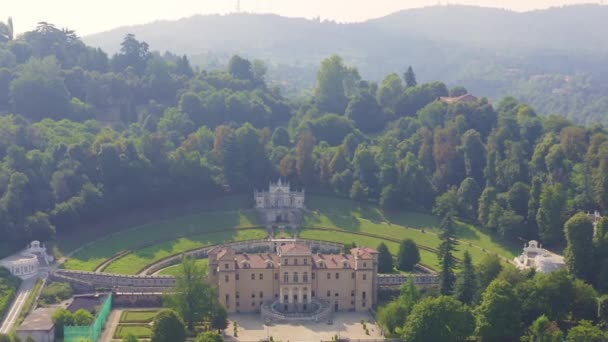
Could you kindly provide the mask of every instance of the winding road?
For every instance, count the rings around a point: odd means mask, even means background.
[[[37,277],[33,277],[23,281],[20,286],[12,303],[6,314],[5,318],[0,327],[0,334],[9,334],[17,320],[22,309],[29,295],[33,289],[36,283]]]

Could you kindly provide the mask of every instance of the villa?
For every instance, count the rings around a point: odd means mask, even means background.
[[[523,253],[514,259],[517,268],[521,270],[532,269],[542,273],[549,273],[564,268],[565,264],[564,257],[546,250],[535,240],[531,240],[527,245],[524,245]]]

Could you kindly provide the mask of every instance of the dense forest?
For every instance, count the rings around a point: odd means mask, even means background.
[[[319,61],[332,54],[338,54],[349,64],[356,65],[364,79],[380,82],[387,73],[404,72],[411,64],[419,74],[419,82],[439,80],[450,86],[462,85],[475,95],[487,97],[494,103],[507,94],[533,106],[541,116],[553,114],[566,116],[578,124],[608,123],[608,68],[606,62],[608,55],[608,30],[604,20],[608,15],[608,6],[590,4],[557,7],[527,12],[518,12],[502,9],[455,5],[435,6],[405,10],[379,18],[358,23],[339,23],[327,20],[282,17],[270,14],[237,13],[228,15],[198,15],[174,21],[160,21],[115,29],[83,37],[87,44],[114,54],[126,33],[133,33],[159,50],[188,55],[193,65],[208,69],[224,69],[231,55],[263,59],[268,67],[268,82],[279,85],[286,95],[306,95],[315,87],[315,74]]]
[[[0,251],[7,253],[31,239],[47,240],[80,228],[82,224],[139,208],[149,208],[236,193],[247,193],[280,176],[310,191],[330,192],[359,201],[376,201],[387,210],[430,210],[446,218],[442,224],[444,243],[439,248],[443,262],[449,261],[454,241],[450,236],[451,217],[472,221],[506,243],[537,238],[550,249],[565,250],[569,271],[543,275],[518,273],[509,268],[502,272],[498,258],[479,264],[476,272],[466,257],[458,274],[442,272],[442,295],[421,299],[417,291],[405,287],[402,296],[388,306],[388,316],[402,319],[387,328],[411,341],[420,340],[426,330],[442,334],[447,326],[451,337],[465,338],[473,334],[486,341],[513,340],[526,333],[522,327],[530,325],[529,334],[561,338],[555,326],[568,327],[571,341],[592,341],[588,336],[605,336],[586,320],[597,320],[597,292],[608,291],[608,219],[602,219],[594,233],[590,220],[580,211],[608,211],[608,132],[600,125],[581,127],[560,116],[539,117],[533,108],[509,96],[493,104],[485,98],[461,102],[454,98],[467,94],[465,87],[448,88],[443,82],[418,83],[412,67],[402,75],[389,74],[379,83],[363,80],[358,70],[335,54],[321,61],[313,94],[309,98],[288,99],[266,81],[267,68],[262,61],[233,56],[224,70],[200,70],[191,66],[187,56],[152,52],[147,44],[131,34],[125,36],[118,52],[111,56],[99,49],[86,46],[74,32],[45,23],[15,38],[10,21],[0,25],[0,58],[8,67],[0,68],[0,205]],[[420,323],[446,321],[442,327]]]

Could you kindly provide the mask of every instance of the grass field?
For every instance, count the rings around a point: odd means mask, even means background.
[[[312,230],[304,230],[298,235],[302,238],[309,239],[314,239],[334,242],[339,243],[348,243],[353,242],[359,246],[369,246],[375,248],[382,242],[384,241],[392,255],[397,255],[399,247],[398,243],[377,238],[358,235],[347,232],[326,231]],[[435,269],[439,267],[437,255],[431,252],[424,250],[420,250],[421,263],[428,267]]]
[[[91,271],[106,259],[119,252],[125,250],[135,249],[164,241],[174,241],[178,238],[226,229],[227,234],[237,234],[236,230],[228,230],[232,228],[256,226],[258,224],[255,212],[251,211],[220,211],[216,212],[205,212],[158,221],[142,225],[115,233],[95,242],[71,256],[63,267],[70,269]],[[226,240],[231,236],[224,236]],[[86,242],[81,240],[81,245]]]
[[[106,227],[110,234],[100,239],[98,235],[91,243],[70,257],[63,267],[78,270],[93,270],[103,262],[123,251],[127,252],[111,262],[104,271],[108,272],[133,274],[153,262],[191,249],[229,241],[263,238],[267,234],[262,230],[237,230],[232,228],[254,227],[259,224],[255,211],[247,209],[251,206],[249,195],[222,198],[210,203],[189,206],[185,209],[170,208],[154,214],[134,216],[119,222],[99,224],[98,227]],[[305,216],[300,237],[338,242],[352,242],[375,248],[383,239],[393,239],[387,243],[392,253],[397,254],[397,240],[411,238],[419,245],[436,249],[440,243],[438,232],[439,219],[432,215],[415,212],[401,211],[397,213],[385,212],[375,205],[327,196],[307,195],[306,204],[310,210]],[[490,236],[473,225],[457,222],[457,236],[460,241],[456,257],[460,257],[468,249],[476,263],[488,253],[494,253],[510,259],[518,253],[518,245],[513,249],[494,242]],[[58,248],[63,252],[92,241],[85,226],[83,232],[64,238],[60,236]],[[437,260],[433,252],[421,250],[422,264],[436,268]],[[277,237],[289,237],[288,232],[278,232]],[[326,228],[334,231],[309,230],[305,228]],[[370,234],[374,236],[362,236],[355,233]]]
[[[305,216],[304,227],[318,227],[338,229],[348,232],[372,234],[382,237],[401,240],[407,238],[413,239],[417,244],[437,249],[441,241],[437,235],[439,222],[438,218],[427,214],[403,211],[397,214],[387,214],[374,205],[356,202],[344,199],[316,196],[307,197],[307,207],[312,211]],[[482,249],[490,253],[494,253],[510,259],[516,255],[516,250],[504,247],[497,243],[492,241],[491,237],[474,226],[466,223],[458,222],[456,227],[457,237],[461,242],[458,247],[457,257],[461,257],[467,249],[476,263],[487,254]],[[315,239],[331,238],[333,234],[321,234],[322,232],[316,230],[308,232],[304,231],[299,236]],[[349,241],[356,241],[352,233]],[[376,247],[377,243],[373,245],[365,244],[371,247]],[[342,236],[345,240],[348,236]],[[336,241],[337,237],[331,240]],[[436,265],[433,263],[428,266]]]
[[[148,323],[152,322],[159,310],[145,310],[140,311],[136,310],[128,310],[122,312],[119,323]]]
[[[113,338],[116,339],[121,339],[125,337],[129,334],[133,334],[136,338],[151,338],[152,330],[150,326],[143,324],[134,324],[124,325],[120,324],[115,330]]]
[[[167,275],[176,276],[180,271],[179,266],[181,265],[177,264],[179,265],[174,265],[161,270],[159,273],[161,275]],[[198,259],[194,262],[200,267],[204,267],[206,270],[208,266],[208,259],[204,258],[206,259]]]
[[[182,238],[153,245],[140,249],[134,251],[112,262],[104,271],[110,273],[131,274],[135,274],[146,266],[167,257],[185,252],[192,249],[229,242],[246,240],[261,239],[267,237],[267,232],[263,229],[246,229],[248,230],[229,231],[205,234],[194,237]]]

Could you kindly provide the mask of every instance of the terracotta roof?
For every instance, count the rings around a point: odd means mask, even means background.
[[[355,263],[354,256],[345,254],[318,254],[313,256],[314,266],[317,268],[334,269],[355,268]],[[346,263],[347,267],[344,267],[344,263]],[[320,265],[323,264],[323,266]]]
[[[351,254],[355,256],[357,256],[361,258],[373,258],[373,255],[378,253],[375,249],[364,247],[357,247],[352,249],[351,250]]]
[[[212,250],[208,253],[210,259],[214,259],[220,261],[225,260],[230,260],[234,259],[235,254],[236,254],[234,250],[230,248],[223,247],[219,247]]]
[[[279,246],[279,251],[281,255],[307,255],[311,254],[311,251],[309,247],[305,245],[293,243],[289,244],[285,245]]]
[[[235,260],[237,261],[237,268],[243,268],[262,269],[269,268],[269,264],[271,265],[279,263],[279,257],[275,254],[240,254],[235,256]]]

